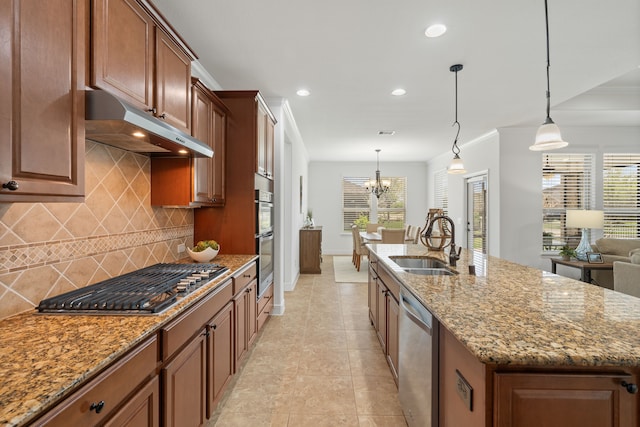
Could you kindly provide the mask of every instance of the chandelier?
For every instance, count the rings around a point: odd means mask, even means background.
[[[379,199],[382,194],[388,192],[391,183],[387,180],[381,180],[379,166],[379,153],[382,149],[376,149],[377,155],[377,162],[376,179],[368,182],[366,188],[368,192],[369,190]]]

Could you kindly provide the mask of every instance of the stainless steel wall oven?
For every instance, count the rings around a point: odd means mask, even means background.
[[[274,245],[274,237],[273,230],[274,216],[273,193],[262,190],[256,190],[255,198],[256,208],[256,251],[259,256],[258,287],[258,296],[259,298],[273,281],[273,275],[274,265],[273,261]]]

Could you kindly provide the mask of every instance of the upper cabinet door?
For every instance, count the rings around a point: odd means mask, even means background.
[[[91,86],[108,91],[143,110],[152,112],[154,107],[153,86],[155,55],[155,26],[152,19],[135,0],[93,0],[92,27],[92,53]]]
[[[171,124],[189,133],[191,128],[191,60],[164,31],[157,29],[156,34],[156,103],[158,117],[167,121]]]
[[[190,133],[191,125],[191,54],[169,34],[171,33],[156,20],[135,0],[93,0],[91,82],[93,87],[107,91],[141,109],[165,121],[186,133]]]
[[[81,0],[5,0],[0,3],[0,103],[0,201],[81,201],[84,195],[84,68],[86,2]]]

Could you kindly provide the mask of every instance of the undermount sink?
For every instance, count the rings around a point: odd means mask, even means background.
[[[457,274],[457,272],[450,270],[445,262],[433,258],[425,257],[415,257],[393,256],[388,257],[406,272],[408,273],[422,275],[452,275]]]

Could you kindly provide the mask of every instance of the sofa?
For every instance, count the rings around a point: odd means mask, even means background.
[[[616,261],[613,264],[614,290],[640,298],[640,249],[636,249],[631,252],[630,262]]]
[[[640,249],[640,239],[624,239],[608,238],[604,237],[597,240],[592,246],[593,251],[602,254],[603,262],[613,263],[617,261],[630,264],[632,252],[635,254],[635,250]],[[614,289],[614,271],[600,271],[594,270],[591,273],[593,283],[609,289]]]

